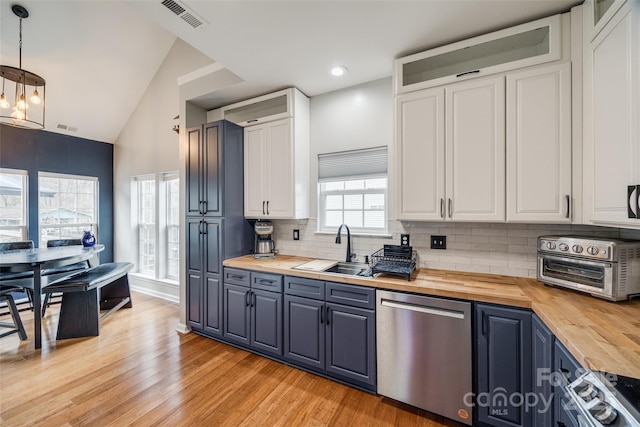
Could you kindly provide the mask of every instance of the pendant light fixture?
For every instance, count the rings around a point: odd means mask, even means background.
[[[39,76],[22,68],[22,20],[29,16],[27,9],[20,5],[15,4],[10,7],[19,20],[19,68],[6,65],[0,65],[0,78],[2,78],[2,92],[0,96],[0,123],[24,128],[37,129],[43,129],[45,125],[45,80]]]

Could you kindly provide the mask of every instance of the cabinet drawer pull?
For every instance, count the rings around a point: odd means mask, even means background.
[[[264,279],[259,279],[258,281],[260,284],[271,285],[275,283],[275,281],[274,280]]]
[[[566,195],[566,201],[567,205],[566,210],[566,217],[567,219],[570,218],[570,212],[571,200],[570,195]]]
[[[239,280],[244,280],[245,278],[245,276],[237,275],[233,274],[229,274],[227,277],[230,279]]]
[[[473,71],[469,71],[457,74],[456,77],[461,77],[465,75],[480,73],[480,70],[471,70]]]

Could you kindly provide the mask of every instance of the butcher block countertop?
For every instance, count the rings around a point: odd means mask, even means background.
[[[274,259],[258,259],[248,256],[225,260],[223,266],[374,287],[379,288],[514,306],[532,309],[543,321],[579,362],[587,369],[599,370],[640,379],[640,299],[626,302],[611,303],[583,294],[567,290],[548,287],[534,279],[505,276],[426,269],[417,270],[410,281],[390,276],[380,275],[374,279],[292,269],[313,259],[284,255],[279,255]]]

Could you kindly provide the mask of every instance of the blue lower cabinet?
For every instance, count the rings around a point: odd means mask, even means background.
[[[316,300],[289,295],[285,295],[284,313],[284,325],[285,335],[284,354],[285,358],[296,364],[320,370],[324,369],[325,361],[325,329],[324,320],[325,302]]]
[[[249,282],[237,281],[243,285],[224,283],[223,292],[224,318],[223,322],[224,338],[235,343],[252,348],[260,352],[282,357],[283,347],[283,311],[282,307],[283,297],[282,292],[273,292],[248,287]]]
[[[564,387],[575,380],[584,371],[581,366],[557,339],[554,346],[554,371],[556,374],[554,377],[556,383],[554,389],[554,415],[555,417],[553,425],[559,427],[579,427],[578,416],[577,412],[572,409],[572,405],[568,402],[570,398],[565,392]]]
[[[250,346],[263,352],[279,356],[283,355],[283,295],[279,293],[256,289],[252,289],[250,299],[251,339]]]
[[[370,304],[365,301],[373,300],[369,293],[374,293],[373,289],[351,285],[338,284],[287,277],[285,281],[284,324],[284,357],[292,363],[358,386],[375,391],[376,383],[375,310],[363,308]],[[353,301],[355,306],[332,303],[337,294],[341,301]],[[312,296],[306,298],[299,295]]]
[[[532,425],[531,409],[526,405],[526,398],[532,394],[532,358],[531,311],[483,304],[476,304],[476,362],[477,384],[476,405],[477,425],[497,427],[527,427]]]
[[[330,303],[326,303],[326,371],[332,374],[370,385],[375,386],[376,382],[376,370],[375,315],[373,311],[355,307],[344,306]]]

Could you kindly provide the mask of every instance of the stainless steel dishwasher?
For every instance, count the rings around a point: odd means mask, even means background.
[[[379,394],[432,412],[468,425],[472,425],[472,354],[471,303],[402,293],[377,290],[377,370]]]

